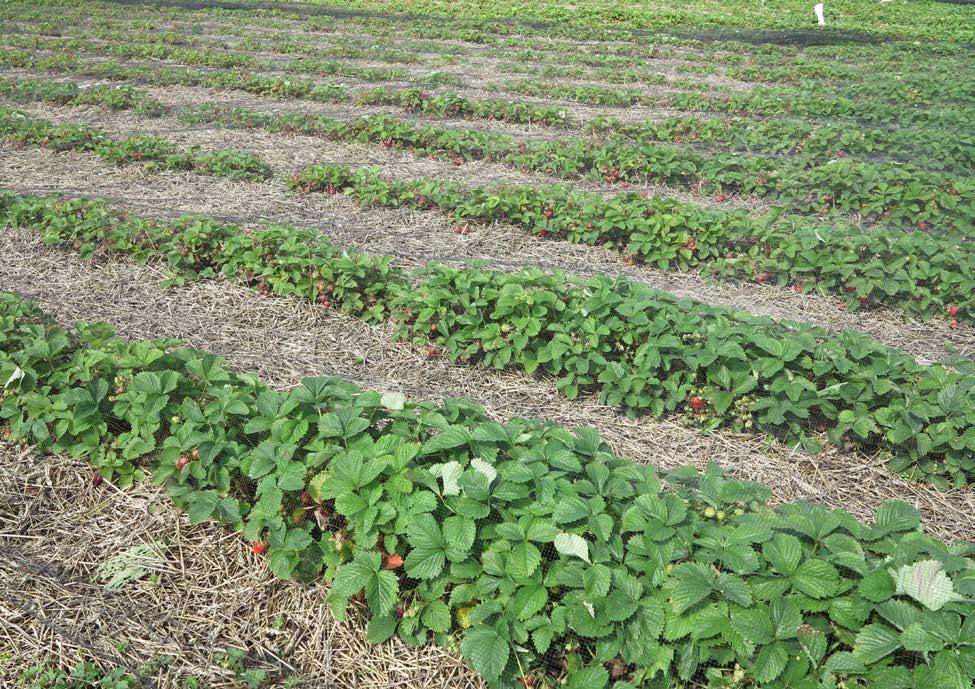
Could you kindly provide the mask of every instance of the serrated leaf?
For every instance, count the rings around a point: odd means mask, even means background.
[[[802,622],[802,616],[798,607],[793,600],[786,598],[778,598],[770,602],[770,614],[772,623],[774,627],[774,634],[776,639],[783,640],[794,638]]]
[[[840,577],[835,567],[824,560],[812,559],[804,562],[800,565],[792,579],[795,588],[801,592],[813,598],[819,599],[828,598],[836,593]]]
[[[756,645],[763,645],[771,643],[775,637],[775,628],[768,610],[759,604],[755,607],[735,611],[732,620],[732,628],[747,641]]]
[[[754,661],[753,671],[756,678],[759,682],[767,683],[772,681],[781,675],[788,661],[788,653],[781,643],[775,643],[764,647],[760,650]]]
[[[609,679],[608,671],[602,666],[588,667],[570,673],[565,689],[605,689]]]
[[[923,560],[910,565],[905,565],[893,572],[896,594],[909,596],[931,610],[936,611],[940,609],[949,602],[965,600],[964,596],[957,594],[954,590],[953,584],[943,570],[943,563],[936,560]]]
[[[708,570],[706,565],[699,563],[686,563],[674,569],[672,573],[675,581],[671,596],[671,603],[676,614],[681,614],[709,596],[712,592],[713,574]]]
[[[802,554],[801,542],[794,536],[787,534],[777,533],[772,539],[763,545],[762,552],[765,557],[776,570],[786,576],[791,576],[797,571]]]
[[[528,542],[520,542],[513,546],[508,556],[507,565],[507,570],[509,574],[517,579],[521,579],[531,576],[539,566],[542,559],[541,554],[537,547]]]
[[[440,633],[448,631],[451,625],[451,617],[449,609],[445,603],[437,599],[426,605],[422,613],[421,618],[422,624],[435,633]]]
[[[467,445],[471,439],[470,433],[465,427],[459,426],[451,426],[438,433],[427,440],[423,445],[420,452],[421,455],[433,454]]]
[[[443,541],[446,545],[452,560],[461,560],[469,553],[476,535],[476,526],[474,520],[461,516],[452,516],[444,520],[443,529]]]
[[[864,664],[869,665],[885,657],[900,647],[900,635],[894,630],[882,624],[868,624],[857,634],[853,651],[855,658]]]
[[[887,533],[891,533],[917,530],[921,523],[919,511],[910,504],[895,500],[887,500],[876,510],[875,517],[876,523]]]
[[[603,564],[597,564],[589,568],[586,568],[583,573],[583,578],[584,588],[590,600],[604,597],[608,594],[611,582],[611,570]]]
[[[807,625],[801,625],[797,631],[797,638],[799,643],[810,662],[814,667],[818,667],[822,662],[828,647],[828,642],[824,633],[814,627]]]
[[[517,619],[524,621],[530,618],[544,608],[548,600],[548,594],[545,587],[537,584],[533,584],[520,587],[515,594],[512,603]]]
[[[396,630],[398,622],[398,618],[392,615],[380,616],[377,615],[372,617],[367,628],[367,641],[371,644],[380,644],[392,637]]]
[[[489,484],[494,481],[498,474],[494,466],[488,462],[478,457],[476,457],[471,460],[470,465],[474,470],[486,477]]]
[[[858,585],[858,593],[865,598],[873,602],[878,603],[885,601],[892,597],[895,593],[896,587],[893,577],[885,570],[878,570],[869,574],[862,579]]]
[[[942,650],[945,646],[945,642],[935,635],[927,631],[921,624],[913,623],[901,632],[900,641],[901,645],[907,650],[917,652],[934,652]]]
[[[490,682],[497,681],[507,664],[510,652],[508,640],[503,637],[492,627],[482,627],[467,633],[461,645],[462,654],[470,663],[473,669],[482,675]]]
[[[430,579],[439,575],[443,570],[446,560],[445,552],[441,549],[436,549],[421,547],[412,549],[408,554],[404,563],[406,573],[411,577],[418,579]]]
[[[403,393],[393,392],[389,392],[382,394],[380,404],[386,409],[392,411],[402,411],[405,407],[406,397]]]
[[[442,494],[445,496],[455,496],[460,494],[460,489],[459,480],[463,472],[463,468],[459,462],[453,461],[445,463],[436,464],[429,467],[430,473],[442,480]]]
[[[590,562],[588,542],[580,535],[564,532],[557,534],[554,540],[554,546],[559,553],[563,555],[577,557],[588,563]]]

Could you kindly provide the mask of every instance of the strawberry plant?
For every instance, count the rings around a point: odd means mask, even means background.
[[[927,685],[963,689],[975,680],[975,545],[942,543],[921,532],[918,512],[902,502],[884,502],[867,525],[844,512],[804,503],[769,507],[767,487],[727,478],[715,464],[702,474],[688,467],[660,476],[654,468],[618,458],[592,430],[567,431],[549,423],[516,419],[499,425],[473,404],[457,400],[438,405],[360,389],[334,378],[312,378],[288,393],[269,390],[254,377],[227,370],[215,357],[164,341],[126,344],[102,324],[60,329],[32,306],[7,295],[0,296],[0,371],[20,371],[5,385],[1,417],[12,420],[13,438],[27,440],[23,428],[46,429],[49,449],[72,450],[66,425],[48,418],[47,406],[81,388],[112,387],[96,410],[116,421],[98,429],[98,446],[117,452],[131,422],[159,423],[140,456],[124,460],[145,467],[196,523],[212,519],[236,529],[262,549],[272,572],[283,578],[331,580],[328,603],[340,620],[353,602],[368,619],[368,639],[379,644],[396,635],[408,644],[438,643],[459,651],[491,687],[563,684],[576,687],[672,686],[675,679],[718,689],[733,681],[759,687],[816,686],[878,687]],[[191,445],[201,449],[189,472],[172,473],[171,461]],[[125,404],[134,385],[146,405],[137,410]],[[145,385],[148,375],[167,384]]]
[[[13,109],[0,108],[0,139],[23,145],[37,145],[59,151],[71,150],[90,151],[110,162],[120,165],[136,162],[145,163],[149,169],[182,170],[251,181],[265,180],[272,176],[272,170],[268,164],[246,151],[201,152],[199,147],[182,148],[167,140],[154,136],[134,136],[123,139],[114,139],[102,130],[84,125],[58,125]]]
[[[969,485],[975,472],[975,413],[970,394],[975,387],[975,369],[963,359],[925,366],[854,331],[837,333],[797,323],[779,323],[675,298],[637,283],[600,277],[582,280],[532,269],[515,274],[434,264],[413,274],[390,267],[390,258],[340,252],[318,232],[279,226],[244,234],[239,228],[205,219],[150,220],[117,213],[99,202],[13,197],[0,197],[5,227],[31,226],[48,242],[65,245],[83,254],[118,252],[142,260],[167,260],[174,272],[189,278],[207,278],[222,274],[256,286],[263,292],[319,301],[323,293],[340,308],[372,322],[392,317],[397,323],[397,335],[424,347],[442,348],[451,358],[479,365],[547,373],[568,398],[590,390],[628,413],[681,414],[692,395],[705,400],[707,414],[691,414],[688,419],[707,428],[758,429],[815,450],[820,432],[837,445],[851,444],[888,454],[891,470],[944,487]],[[149,441],[152,425],[142,422],[131,430],[134,449]],[[192,472],[206,464],[193,461],[187,468]],[[152,381],[152,386],[166,388],[167,381]],[[188,444],[171,461],[195,447]]]
[[[742,211],[715,210],[662,198],[646,198],[630,191],[611,198],[558,186],[535,187],[524,185],[486,189],[424,179],[389,181],[380,175],[378,168],[352,168],[334,165],[315,165],[299,172],[290,181],[291,187],[304,191],[344,192],[363,204],[443,210],[460,223],[501,221],[525,228],[534,234],[594,245],[603,243],[619,250],[630,259],[683,270],[699,266],[721,276],[792,283],[795,291],[814,290],[839,295],[852,309],[881,303],[928,317],[946,314],[951,318],[975,308],[971,288],[975,283],[975,259],[967,251],[962,236],[936,236],[920,232],[876,232],[849,225],[815,223],[774,213],[766,217],[753,217]]]

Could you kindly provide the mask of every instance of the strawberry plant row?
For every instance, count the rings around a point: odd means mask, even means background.
[[[945,231],[970,229],[975,217],[975,181],[930,171],[848,160],[835,160],[807,167],[801,159],[787,161],[727,154],[712,156],[667,145],[616,139],[601,142],[583,138],[555,141],[534,141],[516,144],[511,137],[474,130],[426,126],[381,115],[346,121],[303,113],[278,115],[243,109],[204,106],[180,110],[181,118],[189,122],[218,122],[229,125],[261,127],[276,131],[297,131],[339,140],[373,141],[414,150],[417,154],[446,156],[458,165],[466,159],[486,159],[523,169],[532,169],[569,178],[594,177],[610,183],[658,181],[699,190],[706,185],[718,193],[717,200],[724,200],[726,190],[768,196],[784,202],[794,212],[820,214],[857,214],[866,219],[900,227],[914,226]],[[421,91],[406,90],[393,95],[403,107],[421,109],[434,102],[439,109],[451,108],[450,95],[426,97]],[[382,88],[372,92],[380,100],[388,98]],[[37,97],[45,97],[46,92],[39,88]]]
[[[705,267],[717,275],[790,285],[797,291],[832,293],[845,298],[848,309],[880,304],[902,309],[911,314],[946,317],[954,327],[975,315],[975,257],[964,238],[939,236],[921,232],[870,231],[854,226],[810,222],[777,214],[756,218],[743,211],[724,211],[628,191],[607,200],[597,193],[581,192],[565,186],[506,186],[483,188],[428,179],[390,180],[383,177],[379,168],[354,168],[338,165],[313,165],[296,174],[289,183],[292,188],[307,192],[345,193],[363,204],[447,211],[463,232],[468,221],[511,223],[541,237],[549,236],[592,245],[608,245],[623,252],[626,261],[655,263],[660,269]]]
[[[509,136],[479,131],[419,124],[379,114],[345,121],[307,113],[281,114],[218,106],[205,106],[181,110],[180,117],[188,123],[201,122],[301,133],[333,139],[381,143],[385,146],[408,149],[421,156],[445,157],[459,165],[466,160],[488,160],[524,170],[533,170],[570,179],[586,178],[625,184],[654,181],[697,190],[707,189],[717,192],[716,201],[724,201],[728,191],[771,197],[783,203],[791,212],[822,215],[857,215],[868,221],[882,222],[893,227],[969,232],[975,222],[975,180],[901,166],[842,160],[807,167],[801,160],[792,162],[724,153],[712,156],[666,144],[641,143],[623,139],[599,141],[583,137],[550,141],[538,140],[518,143]]]
[[[41,101],[61,105],[97,105],[114,110],[131,110],[142,114],[157,115],[163,111],[163,105],[142,90],[129,86],[98,86],[83,88],[72,82],[53,82],[45,80],[10,80],[0,78],[0,97],[20,103]]]
[[[215,70],[193,70],[163,67],[127,67],[113,62],[80,60],[72,56],[37,57],[25,52],[0,50],[0,64],[35,69],[69,70],[80,74],[118,80],[138,80],[155,85],[172,85],[199,86],[217,89],[236,89],[257,95],[281,98],[301,98],[326,103],[349,103],[357,105],[388,105],[402,108],[408,111],[440,117],[458,117],[553,125],[564,124],[568,119],[564,108],[498,99],[477,99],[449,93],[428,93],[419,88],[394,89],[383,87],[361,90],[353,90],[339,84],[322,84],[312,80],[269,76],[254,72]]]
[[[14,109],[0,107],[0,139],[22,145],[35,145],[57,151],[71,150],[91,152],[108,161],[118,165],[135,162],[145,163],[149,169],[193,171],[197,173],[253,181],[267,180],[273,175],[268,164],[247,151],[225,151],[203,152],[197,147],[184,148],[157,136],[134,136],[123,139],[114,139],[102,130],[85,125],[67,124],[55,124]]]
[[[336,618],[345,619],[350,605],[368,618],[367,639],[376,644],[395,636],[413,647],[433,642],[460,653],[491,687],[663,689],[684,681],[712,689],[744,683],[754,687],[812,689],[829,686],[869,689],[920,686],[967,689],[975,675],[975,544],[947,544],[923,534],[916,509],[894,500],[879,506],[870,525],[846,513],[806,503],[769,507],[766,487],[729,478],[714,464],[703,475],[690,468],[659,476],[654,468],[620,459],[589,429],[571,433],[552,424],[515,418],[503,424],[489,420],[477,405],[457,399],[440,406],[358,388],[335,378],[311,378],[289,393],[270,390],[255,377],[226,369],[216,356],[181,347],[173,339],[126,343],[104,324],[57,328],[40,310],[9,295],[0,296],[0,372],[6,380],[0,410],[13,439],[92,460],[101,478],[152,476],[197,524],[211,519],[240,531],[276,576],[310,582],[323,577],[331,583],[327,601]]]
[[[757,87],[747,92],[718,95],[691,93],[650,94],[637,90],[588,85],[561,84],[537,80],[523,80],[504,83],[500,88],[510,92],[534,96],[542,96],[598,105],[624,106],[641,105],[690,111],[731,113],[738,115],[787,115],[817,118],[839,118],[861,123],[893,123],[942,127],[969,127],[972,120],[972,107],[943,106],[927,109],[878,102],[800,93],[786,88]]]
[[[614,118],[596,117],[586,125],[595,133],[630,138],[642,142],[671,142],[677,144],[699,144],[725,151],[787,154],[810,164],[821,164],[836,158],[874,159],[883,156],[903,162],[909,162],[922,169],[966,175],[975,163],[975,137],[963,133],[914,128],[894,131],[853,126],[817,125],[797,120],[748,120],[704,119],[685,116],[628,124]],[[351,92],[333,88],[329,97],[321,90],[318,100],[332,97],[338,103],[350,98],[360,104],[400,106],[412,112],[441,116],[471,115],[470,102],[445,94],[433,96],[416,89],[393,91],[380,87],[369,91]],[[103,103],[115,93],[108,86],[84,90],[69,82],[50,82],[40,79],[0,80],[0,95],[19,101],[44,101],[67,104]],[[474,116],[513,120],[540,116],[542,124],[573,124],[564,111],[546,112],[519,112],[517,103],[507,108],[480,110]],[[162,108],[155,100],[140,93],[141,103],[131,102],[139,92],[131,87],[124,87],[115,94],[118,101],[111,107],[154,113]],[[268,95],[267,90],[260,90],[260,95]]]
[[[254,234],[204,218],[167,222],[120,213],[97,201],[0,196],[4,227],[32,227],[48,242],[67,246],[85,256],[99,252],[124,254],[141,261],[167,261],[175,280],[223,275],[255,285],[261,293],[293,296],[340,308],[373,322],[389,317],[397,322],[396,335],[436,353],[441,346],[452,359],[495,368],[517,368],[554,377],[558,388],[570,399],[587,390],[598,391],[602,401],[630,413],[681,414],[685,422],[707,428],[759,429],[816,450],[819,444],[810,431],[823,431],[837,445],[853,444],[889,453],[891,470],[944,487],[969,485],[975,473],[975,364],[962,360],[927,366],[855,332],[835,333],[803,324],[781,323],[675,298],[638,283],[599,276],[586,281],[533,269],[514,274],[433,264],[414,274],[390,268],[390,259],[338,251],[319,233],[280,225]]]
[[[104,43],[88,39],[48,38],[6,35],[3,40],[8,46],[50,50],[73,53],[79,51],[128,59],[138,58],[171,61],[191,65],[224,68],[238,68],[242,67],[268,69],[327,75],[337,75],[370,80],[395,80],[408,78],[411,74],[402,68],[382,67],[362,67],[354,64],[335,61],[309,60],[279,62],[255,57],[249,54],[220,50],[200,49],[136,41],[128,41],[124,43]]]
[[[586,124],[595,133],[632,138],[638,141],[665,141],[679,144],[699,143],[725,150],[788,155],[813,163],[822,164],[834,159],[850,158],[870,161],[893,160],[930,170],[938,170],[962,176],[970,176],[975,164],[975,133],[913,127],[897,129],[811,123],[796,119],[731,119],[679,116],[628,124],[615,118],[597,117]]]
[[[624,193],[607,202],[601,196],[560,187],[545,188],[521,187],[495,190],[475,189],[428,180],[390,183],[373,171],[356,171],[340,166],[313,166],[294,177],[291,186],[309,191],[349,189],[362,202],[440,208],[456,215],[459,222],[502,220],[527,227],[530,231],[590,244],[608,244],[623,251],[628,261],[644,261],[682,269],[704,265],[721,275],[791,284],[793,288],[838,293],[854,309],[873,304],[897,305],[909,313],[927,316],[948,314],[953,321],[966,320],[972,309],[973,266],[960,238],[913,233],[875,233],[852,226],[834,226],[793,221],[774,226],[766,220],[750,218],[746,213],[721,211],[664,199],[647,199],[635,193]],[[188,169],[199,173],[260,179],[270,174],[270,169],[259,161],[231,151],[189,157],[164,139],[137,137],[116,143],[99,131],[17,116],[11,111],[0,119],[0,133],[13,140],[60,149],[92,150],[118,164],[139,160],[166,169]],[[26,82],[16,82],[11,85],[0,84],[0,92],[21,93],[70,102],[76,91],[68,85],[32,91]],[[123,91],[127,99],[143,102],[143,92]],[[83,92],[91,103],[95,91]]]

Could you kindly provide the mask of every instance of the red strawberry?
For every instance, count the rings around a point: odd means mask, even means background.
[[[401,618],[403,617],[404,613],[404,609],[401,607],[397,607],[395,611],[395,613],[396,617]]]
[[[386,569],[395,570],[400,568],[403,564],[403,559],[400,555],[396,554],[391,554],[386,557],[384,561],[384,566]]]
[[[181,456],[177,461],[175,465],[177,471],[181,470],[190,463],[190,459],[185,456]]]
[[[800,294],[803,292],[803,288],[801,283],[796,283],[793,288],[793,289],[796,294]]]
[[[837,309],[841,311],[845,311],[847,309],[846,304],[842,303],[841,303],[837,305]]]
[[[312,499],[309,493],[303,491],[300,497],[301,504],[306,505],[310,504]]]
[[[546,208],[543,213],[543,214],[546,219],[550,219],[552,218],[554,214],[552,210],[553,209]]]
[[[356,602],[363,603],[365,602],[365,597],[364,595],[361,591],[355,594],[352,597]]]
[[[100,485],[103,481],[103,477],[100,473],[96,471],[92,477],[92,481],[93,485]]]
[[[267,544],[262,541],[258,541],[252,544],[252,549],[253,553],[257,555],[263,555],[267,550]]]
[[[525,676],[521,676],[518,680],[519,684],[520,684],[527,689],[533,686],[534,682],[532,678]]]
[[[755,277],[755,281],[761,283],[768,281],[771,277],[770,273],[766,272],[759,274]]]
[[[726,199],[726,197],[724,193],[720,193],[714,197],[714,201],[718,203],[723,203]]]
[[[686,249],[693,250],[696,248],[696,239],[692,236],[686,241],[684,245]]]
[[[705,403],[703,399],[697,396],[692,396],[689,401],[692,408],[695,412],[700,412],[704,407]]]
[[[586,225],[586,229],[588,230],[592,230],[593,228],[593,227],[592,223],[587,223]]]
[[[919,223],[918,228],[923,231],[927,229],[927,223],[923,221]]]
[[[947,309],[947,313],[950,317],[954,318],[957,315],[958,311],[958,307],[954,305],[949,305]]]

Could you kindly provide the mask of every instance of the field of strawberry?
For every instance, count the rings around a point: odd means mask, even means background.
[[[489,689],[969,689],[975,682],[975,94],[969,8],[944,2],[828,3],[826,29],[801,2],[766,3],[543,3],[191,0],[11,1],[0,7],[0,296],[0,578],[0,684],[18,687],[485,687]]]

